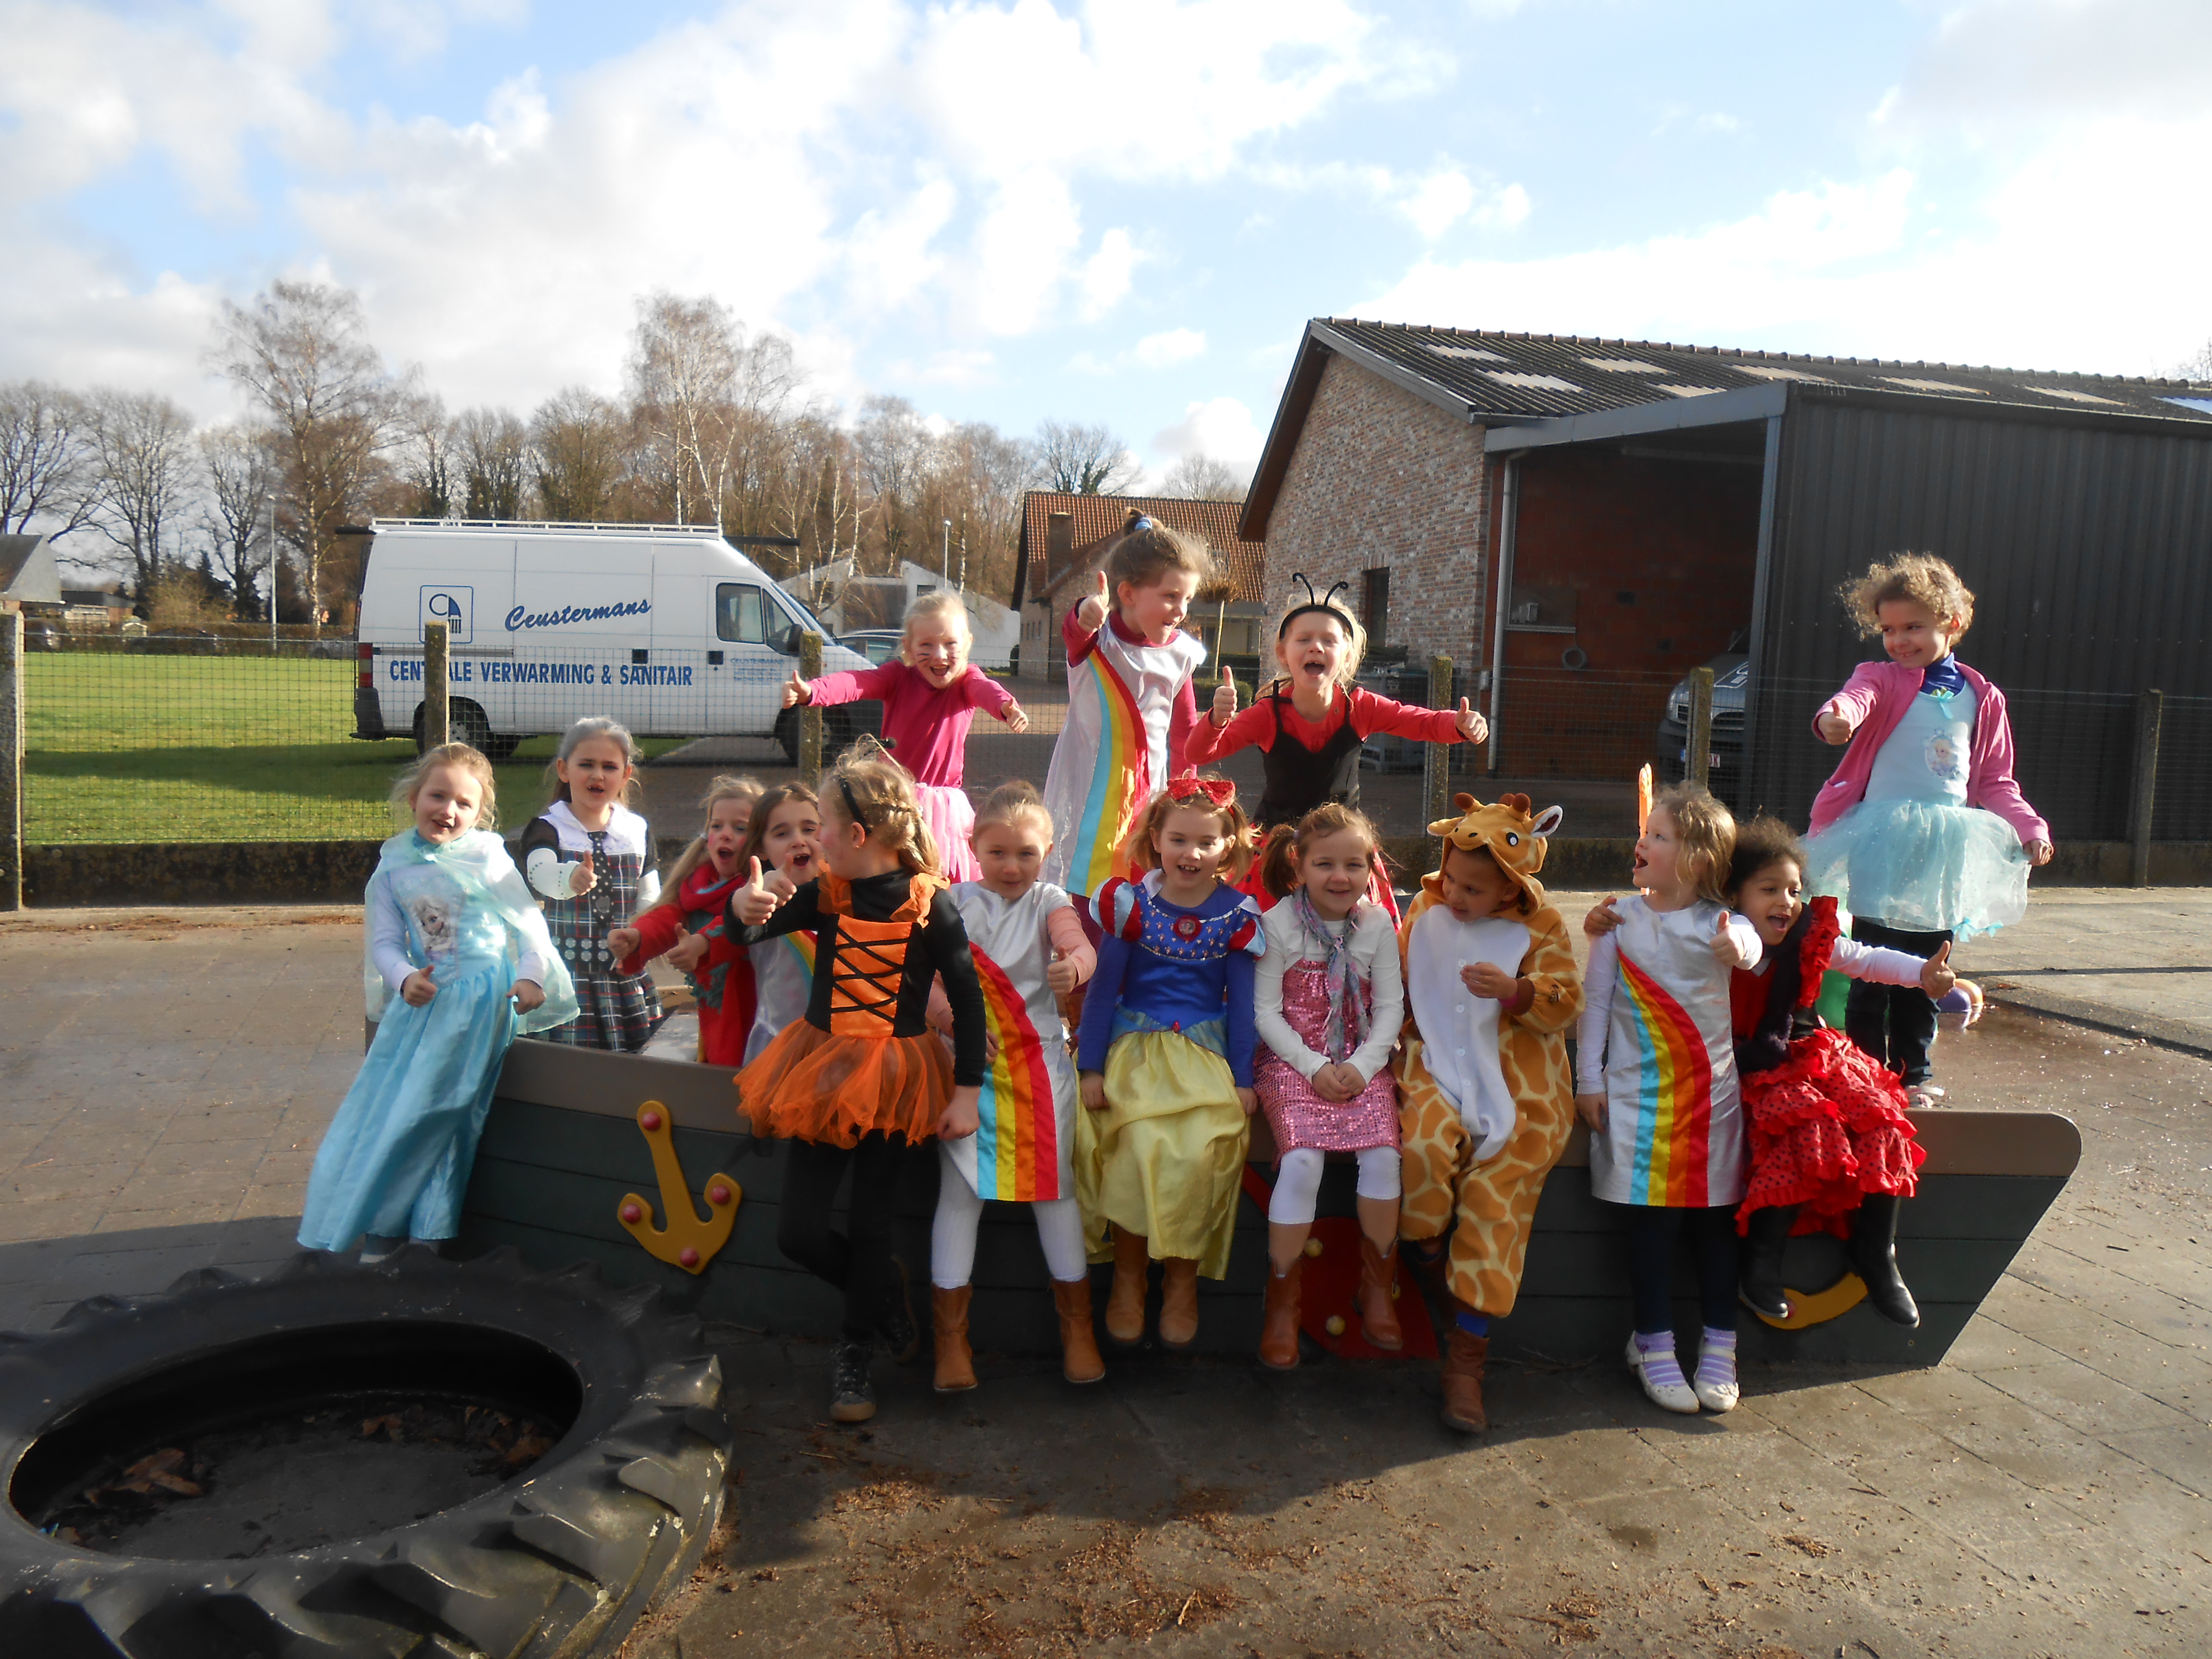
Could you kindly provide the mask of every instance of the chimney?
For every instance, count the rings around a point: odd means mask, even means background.
[[[1048,514],[1046,553],[1046,579],[1048,583],[1057,580],[1066,572],[1072,560],[1073,552],[1072,514],[1063,510]]]

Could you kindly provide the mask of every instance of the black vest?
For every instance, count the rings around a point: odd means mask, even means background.
[[[1347,694],[1341,724],[1316,752],[1285,730],[1282,710],[1287,695],[1273,691],[1266,695],[1273,707],[1275,726],[1274,744],[1263,755],[1264,787],[1255,819],[1258,824],[1295,823],[1316,806],[1329,802],[1356,808],[1359,803],[1358,762],[1362,743],[1354,727]]]
[[[1817,900],[1808,903],[1771,956],[1772,966],[1765,975],[1766,1003],[1762,1015],[1751,1036],[1735,1040],[1735,1051],[1739,1076],[1747,1076],[1779,1066],[1787,1060],[1790,1042],[1820,1028],[1821,1021],[1814,1007],[1796,1006],[1803,986],[1803,943],[1816,915]],[[1817,969],[1826,971],[1825,955]]]

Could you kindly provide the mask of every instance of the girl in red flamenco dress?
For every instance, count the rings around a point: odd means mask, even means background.
[[[1899,1204],[1916,1191],[1917,1170],[1923,1159],[1898,1076],[1820,1021],[1813,1005],[1828,969],[1863,981],[1919,988],[1939,999],[1953,988],[1947,941],[1930,959],[1844,939],[1833,897],[1803,899],[1804,850],[1785,824],[1764,815],[1739,829],[1729,883],[1730,902],[1758,928],[1765,950],[1759,967],[1732,973],[1731,997],[1736,1058],[1749,1136],[1750,1177],[1736,1225],[1748,1243],[1739,1289],[1744,1304],[1767,1319],[1787,1319],[1790,1309],[1782,1275],[1783,1253],[1791,1235],[1826,1231],[1846,1240],[1851,1263],[1877,1313],[1908,1328],[1919,1323],[1917,1306],[1898,1270],[1893,1247]]]

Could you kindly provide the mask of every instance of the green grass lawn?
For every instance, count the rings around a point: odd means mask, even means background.
[[[25,835],[33,842],[309,840],[384,837],[399,823],[386,800],[395,775],[414,758],[411,741],[359,742],[350,738],[356,667],[351,661],[240,656],[205,658],[59,653],[26,654]],[[512,825],[534,813],[544,799],[544,775],[557,739],[532,738],[495,769],[504,820]],[[648,755],[666,751],[674,739],[642,744]]]

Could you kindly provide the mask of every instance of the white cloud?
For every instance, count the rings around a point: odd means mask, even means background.
[[[1398,205],[1425,240],[1434,241],[1474,206],[1477,197],[1474,185],[1456,167],[1437,171],[1420,181]]]
[[[1143,337],[1133,350],[1137,363],[1149,368],[1162,368],[1202,356],[1207,344],[1204,332],[1186,328],[1178,328]]]
[[[1202,453],[1239,467],[1255,465],[1264,445],[1264,434],[1255,422],[1249,405],[1233,397],[1218,397],[1188,404],[1183,420],[1156,433],[1149,447],[1164,463],[1162,470],[1189,454]]]
[[[2044,135],[2055,121],[2086,115],[2115,114],[2155,119],[2189,119],[2203,111],[2208,72],[2212,72],[2212,9],[2199,0],[1969,0],[1948,11],[1930,39],[1919,49],[1901,85],[1877,114],[1884,123],[1905,131],[1940,131],[1962,123],[1971,130],[2009,126]]]
[[[1127,228],[1117,227],[1106,230],[1094,255],[1083,265],[1080,279],[1082,298],[1081,314],[1085,321],[1095,320],[1109,311],[1129,292],[1136,266],[1143,256],[1138,251]]]

